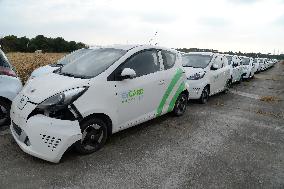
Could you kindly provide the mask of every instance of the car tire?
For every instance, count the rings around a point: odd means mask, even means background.
[[[226,83],[225,88],[224,86],[224,91],[223,91],[226,95],[228,93],[230,88],[231,88],[231,80],[228,80]]]
[[[75,148],[79,153],[84,154],[89,154],[97,151],[102,148],[106,141],[107,137],[107,125],[103,120],[95,118],[92,118],[85,121],[81,124],[82,138],[81,140],[76,142],[75,144]]]
[[[6,125],[10,123],[10,114],[11,102],[9,102],[4,100],[0,100],[0,127]]]
[[[200,98],[199,101],[201,104],[206,104],[208,102],[209,96],[209,89],[207,85],[203,90]]]
[[[174,109],[173,110],[173,114],[176,116],[180,116],[184,114],[186,110],[187,104],[188,98],[187,100],[187,95],[185,93],[181,93],[178,97],[175,103]]]

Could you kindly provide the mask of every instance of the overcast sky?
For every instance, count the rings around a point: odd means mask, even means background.
[[[159,45],[168,47],[179,48],[185,47],[210,48],[226,51],[230,50],[234,51],[272,53],[280,51],[284,53],[284,0],[173,0],[169,1],[165,0],[0,0],[0,36],[11,35],[34,37],[39,34],[42,34],[49,37],[56,37],[60,36],[68,40],[80,41],[92,45],[123,44],[127,43],[132,44],[145,44],[151,39],[156,31],[158,32],[156,39]]]

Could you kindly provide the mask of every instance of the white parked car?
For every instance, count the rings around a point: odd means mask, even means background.
[[[12,100],[13,100],[20,91],[22,88],[22,84],[15,72],[14,69],[9,62],[9,61],[1,49],[0,50],[0,127],[4,125],[9,124],[10,116],[10,108]]]
[[[253,58],[253,70],[254,74],[258,72],[259,68],[259,59],[257,58]]]
[[[253,58],[242,56],[241,55],[242,62],[241,62],[243,70],[243,76],[241,76],[245,79],[253,78],[254,77],[254,73]]]
[[[177,51],[161,47],[144,45],[135,46],[125,45],[118,45],[92,50],[86,55],[66,65],[56,72],[36,78],[27,84],[13,102],[11,110],[11,132],[16,141],[23,151],[39,158],[55,163],[59,162],[64,152],[73,144],[78,152],[86,154],[99,150],[104,144],[108,136],[121,130],[131,127],[169,112],[179,116],[185,112],[188,98],[188,87],[181,62],[181,56]]]
[[[91,49],[79,49],[65,56],[59,60],[58,59],[57,63],[48,65],[41,67],[38,68],[32,72],[30,78],[29,76],[28,82],[36,77],[42,76],[53,72],[54,71],[62,67],[84,55],[91,51]]]
[[[193,52],[191,53],[187,53],[182,56],[183,62],[183,66],[186,72],[187,78],[187,82],[189,86],[189,99],[199,99],[201,103],[207,103],[209,96],[210,96],[228,89],[230,81],[230,69],[228,65],[228,61],[225,55],[215,53],[205,52]]]
[[[264,71],[266,68],[266,63],[267,59],[265,58],[260,58],[260,71]]]
[[[230,73],[231,83],[240,82],[242,78],[243,68],[242,70],[241,62],[240,58],[236,55],[226,55],[226,57],[227,57],[230,70]]]

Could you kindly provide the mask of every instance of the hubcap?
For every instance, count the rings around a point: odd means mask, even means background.
[[[177,105],[178,113],[181,113],[185,111],[186,107],[186,99],[183,95],[178,102]]]
[[[94,149],[99,145],[101,144],[103,138],[104,132],[101,126],[97,124],[92,124],[94,125],[90,125],[83,131],[81,143],[85,149],[89,150],[93,150]]]

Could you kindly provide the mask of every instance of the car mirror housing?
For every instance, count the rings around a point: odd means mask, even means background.
[[[217,70],[218,68],[218,66],[215,62],[213,65],[212,63],[211,70]]]
[[[124,68],[121,73],[120,75],[122,80],[125,79],[130,79],[136,77],[136,73],[133,69],[129,68]]]

